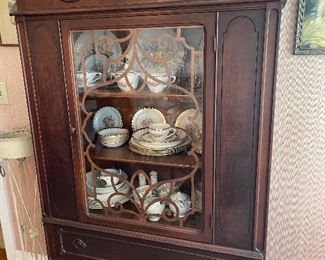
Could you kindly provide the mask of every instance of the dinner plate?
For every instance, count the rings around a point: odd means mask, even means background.
[[[92,41],[92,33],[88,31],[86,32],[82,32],[77,39],[74,44],[75,62],[75,67],[76,71],[82,70],[80,56],[77,55],[81,52],[85,50],[85,67],[86,71],[99,71],[103,72],[102,70],[103,66],[103,62],[96,59],[95,44],[96,43],[100,53],[108,58],[117,58],[122,54],[122,50],[120,44],[116,41],[118,40],[114,34],[110,31],[95,31],[95,43]],[[105,37],[110,37],[114,43],[112,46],[106,46],[107,42]],[[88,50],[84,49],[88,47]]]
[[[148,108],[143,108],[137,111],[133,117],[132,120],[132,130],[134,131],[138,130],[142,128],[146,128],[152,123],[166,123],[166,120],[164,116],[158,109],[152,108],[146,107]]]
[[[93,121],[93,126],[97,133],[98,132],[104,129],[111,128],[116,127],[114,128],[119,128],[123,127],[123,124],[122,117],[119,111],[115,108],[110,106],[107,106],[100,109],[95,113]]]
[[[202,132],[202,114],[200,111],[196,116],[197,110],[195,109],[190,109],[183,111],[178,117],[174,126],[179,127],[185,130],[191,135],[196,130],[193,128],[197,127],[200,132]]]
[[[141,145],[132,137],[130,140],[129,145],[129,149],[133,152],[143,155],[152,156],[158,157],[171,155],[187,151],[191,143],[191,139],[189,135],[188,134],[180,144],[170,148],[162,149],[157,149],[147,148]]]
[[[139,29],[137,33],[137,43],[136,52],[142,65],[146,71],[150,74],[157,73],[166,73],[166,64],[163,62],[167,62],[167,67],[170,68],[173,75],[176,75],[178,66],[183,60],[185,53],[185,47],[181,41],[176,41],[176,44],[174,45],[175,41],[174,40],[177,35],[176,28],[165,28],[161,27],[159,28],[149,28]],[[138,72],[142,72],[142,71],[137,63],[133,63],[133,70]],[[135,54],[132,49],[127,55],[128,60],[132,60],[132,56]],[[174,49],[176,46],[176,52]]]
[[[203,122],[202,118],[202,114],[200,111],[198,114],[196,109],[190,109],[183,111],[178,117],[174,126],[184,129],[191,137],[193,141],[193,145],[197,146],[196,152],[201,154],[202,152],[202,122]]]

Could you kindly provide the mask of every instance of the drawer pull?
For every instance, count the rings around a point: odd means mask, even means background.
[[[67,3],[69,3],[76,2],[80,0],[60,0]]]
[[[80,239],[76,239],[74,240],[73,240],[72,244],[75,249],[79,250],[83,249],[87,247],[86,243]]]

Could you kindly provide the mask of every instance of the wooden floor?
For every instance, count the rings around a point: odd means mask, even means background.
[[[5,251],[4,249],[0,248],[0,260],[7,260],[6,256]]]

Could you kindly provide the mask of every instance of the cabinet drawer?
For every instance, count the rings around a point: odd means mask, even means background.
[[[120,260],[177,260],[181,259],[192,260],[231,260],[262,259],[255,257],[242,257],[229,254],[225,252],[221,253],[214,252],[185,247],[169,244],[164,244],[157,241],[150,241],[136,238],[110,234],[82,229],[67,227],[47,225],[46,226],[49,232],[54,231],[55,237],[53,242],[56,246],[55,252],[50,252],[51,259],[56,260],[85,259],[97,259]]]
[[[72,228],[58,228],[56,233],[58,237],[57,241],[60,241],[56,256],[51,256],[51,259],[98,259],[121,260],[144,260],[148,259],[161,260],[177,260],[181,259],[192,260],[203,260],[240,259],[244,258],[215,254],[199,251],[195,251],[174,246],[175,245],[165,245],[156,243],[152,241],[137,240],[137,239],[118,236]]]

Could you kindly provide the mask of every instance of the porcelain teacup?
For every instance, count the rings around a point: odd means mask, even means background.
[[[165,203],[159,201],[159,199],[155,197],[148,197],[144,202],[144,207],[146,211],[147,214],[149,214],[149,220],[153,222],[156,222],[160,220],[161,216],[162,213],[165,208]]]
[[[117,176],[120,176],[122,171],[120,170],[115,169],[111,168],[113,169],[105,169],[102,173],[101,171],[101,176],[98,178],[105,181],[106,183],[106,187],[110,187],[117,184],[120,180],[121,179]]]
[[[160,142],[164,141],[175,134],[176,133],[176,129],[171,127],[169,124],[165,123],[151,123],[153,124],[149,124],[148,129],[149,129],[149,133],[151,137],[154,141]]]
[[[152,194],[150,190],[150,186],[149,185],[145,185],[137,188],[133,192],[134,201],[141,207],[142,202],[143,198],[145,200],[150,197],[152,197]]]
[[[125,92],[131,91],[137,89],[137,88],[139,84],[140,76],[138,72],[131,71],[124,75],[122,74],[124,73],[117,73],[116,72],[115,77],[119,77],[121,76],[123,77],[119,80],[118,80],[117,84],[120,89]],[[130,84],[130,85],[127,83],[126,76],[128,80]]]
[[[98,72],[86,72],[86,79],[87,85],[89,85],[93,84],[102,78],[102,73]],[[82,71],[78,71],[76,75],[77,80],[79,84],[82,84],[83,82],[83,78],[84,76]]]
[[[168,84],[172,84],[176,81],[176,77],[174,76],[169,77],[167,73],[153,73],[152,76],[157,80],[165,82],[164,84],[161,83],[151,78],[148,78],[147,81],[148,88],[149,88],[151,92],[158,93],[162,92],[167,86]]]

